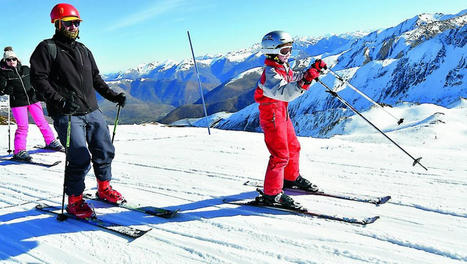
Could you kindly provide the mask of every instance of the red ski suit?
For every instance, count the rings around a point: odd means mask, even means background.
[[[254,97],[256,102],[259,103],[259,116],[260,124],[264,132],[264,139],[270,155],[264,182],[264,193],[267,195],[276,195],[282,191],[284,179],[294,181],[299,175],[299,159],[300,145],[297,139],[294,128],[288,114],[288,102],[293,100],[304,93],[305,89],[301,88],[297,81],[302,79],[304,73],[292,71],[287,64],[280,64],[271,59],[265,59],[265,67],[256,89]]]

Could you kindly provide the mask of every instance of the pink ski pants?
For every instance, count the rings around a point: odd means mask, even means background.
[[[14,146],[15,147],[14,154],[26,149],[27,136],[28,132],[28,110],[37,126],[40,130],[44,138],[46,145],[52,142],[55,138],[53,132],[50,127],[44,116],[42,107],[39,101],[33,104],[25,106],[15,107],[11,107],[12,114],[17,124],[17,128],[15,133]]]

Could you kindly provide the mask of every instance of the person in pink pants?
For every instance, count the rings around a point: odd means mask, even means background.
[[[44,116],[42,107],[37,97],[34,89],[30,83],[30,68],[22,65],[11,47],[4,48],[4,54],[3,58],[0,62],[0,94],[9,94],[11,110],[14,118],[17,124],[17,129],[15,133],[14,146],[15,147],[13,159],[24,160],[28,161],[32,158],[26,150],[27,137],[28,131],[28,112],[30,113],[34,121],[40,130],[45,140],[46,148],[54,150],[60,150],[63,148],[57,139],[56,141],[54,134]]]

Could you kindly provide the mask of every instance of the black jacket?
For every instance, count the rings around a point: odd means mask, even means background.
[[[49,50],[48,45],[45,40],[39,43],[32,55],[30,59],[31,69],[31,80],[33,85],[40,94],[44,97],[47,105],[48,114],[51,116],[63,115],[63,106],[64,100],[72,98],[80,107],[75,115],[83,115],[98,109],[97,101],[95,91],[99,92],[105,99],[112,100],[117,94],[108,87],[99,74],[99,70],[91,53],[84,44],[67,38],[57,32],[52,38],[56,44],[56,55],[55,60]]]
[[[19,60],[17,67],[13,68],[7,65],[3,58],[0,64],[0,94],[10,94],[10,106],[13,107],[26,106],[38,102],[35,91],[30,82],[30,69],[26,66],[22,66]]]

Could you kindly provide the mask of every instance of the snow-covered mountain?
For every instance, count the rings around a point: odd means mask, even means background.
[[[318,56],[327,62],[335,71],[368,96],[380,103],[391,106],[407,103],[412,104],[427,103],[448,106],[467,96],[467,10],[455,15],[419,15],[394,27],[370,33],[354,42],[347,50],[334,54],[322,54]],[[298,134],[322,137],[328,137],[338,133],[345,133],[346,122],[353,114],[336,99],[326,92],[320,83],[314,83],[306,94],[293,101],[289,106],[290,114]],[[258,120],[258,110],[254,104],[218,123],[217,128],[253,131],[260,131]],[[346,100],[362,111],[368,110],[372,105],[370,102],[330,74],[320,78],[325,83],[332,87]],[[310,64],[311,58],[306,58],[298,62],[301,66]],[[388,107],[388,112],[393,111]]]
[[[454,15],[432,14],[423,14],[407,20],[394,27],[369,33],[359,32],[336,36],[332,35],[319,38],[296,37],[294,45],[294,59],[291,63],[298,69],[306,68],[315,58],[322,58],[356,87],[375,100],[388,106],[403,102],[414,103],[432,103],[446,106],[459,99],[467,97],[465,81],[466,75],[466,10]],[[255,87],[255,75],[245,73],[262,66],[264,58],[259,50],[259,43],[249,48],[221,55],[205,55],[197,59],[209,114],[226,111],[235,112],[243,108],[242,112],[218,123],[218,128],[254,131],[260,130],[257,118],[257,111],[254,106],[245,107],[254,102],[250,95]],[[124,72],[108,75],[106,79],[113,87],[127,91],[132,101],[140,106],[150,103],[163,107],[164,110],[153,116],[156,121],[167,115],[164,122],[172,122],[178,119],[200,117],[204,114],[200,105],[199,90],[194,72],[192,61],[188,59],[180,62],[166,61],[161,63],[155,62],[139,66]],[[321,86],[314,84],[306,95],[294,101],[290,106],[291,116],[296,120],[297,132],[302,135],[310,135],[326,137],[334,135],[328,131],[337,131],[334,126],[354,114],[342,108],[342,103],[325,93]],[[339,91],[341,95],[360,110],[367,110],[371,104],[330,75],[321,79]],[[243,83],[242,89],[236,89],[236,95],[228,84],[233,82]]]
[[[186,112],[185,109],[200,109],[198,105],[200,98],[199,89],[191,58],[177,63],[173,61],[154,62],[121,72],[112,74],[108,74],[104,76],[107,83],[114,89],[126,91],[130,98],[130,103],[141,105],[151,103],[173,108],[183,107],[170,114],[179,118],[190,117],[202,117],[202,111],[188,111],[192,114],[178,116],[180,112]],[[200,72],[200,77],[205,95],[207,104],[218,104],[211,107],[220,111],[237,111],[252,103],[252,97],[248,102],[238,103],[235,98],[254,87],[257,77],[247,73],[254,69],[262,66],[264,62],[264,57],[260,51],[259,43],[251,47],[221,55],[206,55],[197,57],[198,68]],[[347,34],[340,36],[328,36],[317,39],[309,38],[296,39],[297,50],[297,57],[308,57],[316,53],[322,54],[339,50],[353,42],[362,34],[357,32],[355,35]],[[223,87],[232,88],[228,84],[236,80],[236,84],[244,82],[249,85],[243,86],[241,90],[237,89],[237,94],[229,92],[224,93]],[[222,94],[222,100],[229,100],[229,102],[221,102],[218,95],[211,95],[210,90],[217,94]],[[165,115],[155,115],[154,120],[160,120]],[[235,105],[235,107],[219,107],[219,105]],[[167,117],[166,119],[172,121],[174,117]],[[248,78],[250,80],[237,80]]]

